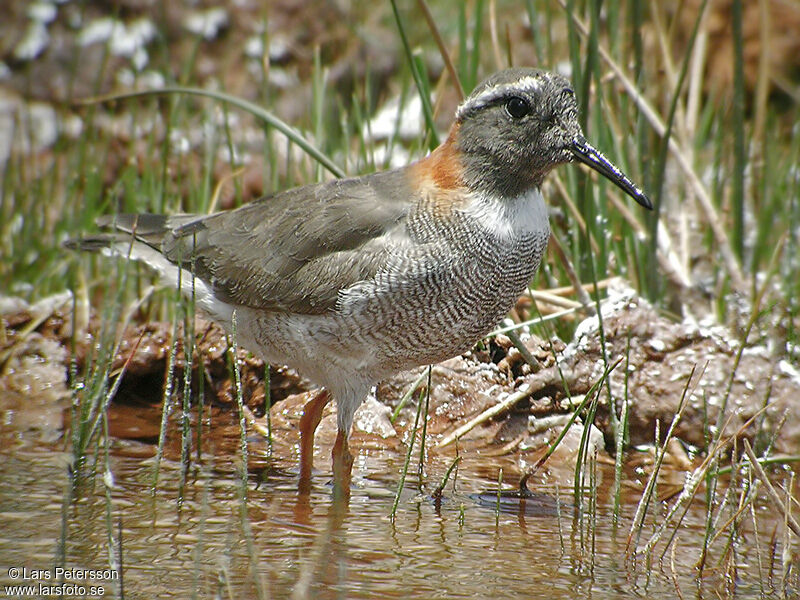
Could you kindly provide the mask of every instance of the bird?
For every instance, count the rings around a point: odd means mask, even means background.
[[[491,74],[459,104],[446,140],[426,156],[400,168],[305,185],[256,200],[234,209],[208,214],[122,214],[101,216],[97,225],[110,231],[71,241],[69,247],[99,251],[144,262],[164,280],[195,300],[195,306],[230,333],[235,330],[237,343],[269,363],[293,367],[319,387],[305,406],[300,422],[299,494],[308,494],[312,484],[314,435],[326,404],[334,398],[337,408],[337,436],[332,450],[333,492],[349,496],[353,459],[347,446],[355,411],[377,383],[400,371],[436,363],[466,352],[502,320],[527,288],[543,257],[550,235],[548,212],[541,188],[545,176],[558,165],[574,162],[585,164],[615,184],[641,206],[653,209],[648,196],[585,138],[578,120],[578,105],[570,82],[558,73],[531,68],[511,68]]]

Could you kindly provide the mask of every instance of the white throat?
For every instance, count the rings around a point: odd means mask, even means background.
[[[482,193],[472,195],[469,204],[462,210],[465,214],[473,218],[478,224],[495,237],[504,240],[538,234],[545,235],[549,233],[549,222],[547,208],[539,188],[533,188],[518,196],[511,198],[502,198]]]

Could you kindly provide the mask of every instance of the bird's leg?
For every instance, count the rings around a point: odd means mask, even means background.
[[[349,496],[353,458],[348,449],[348,434],[340,428],[337,433],[337,437],[332,452],[333,474],[334,498],[341,498],[346,500]]]
[[[309,494],[311,487],[311,473],[313,465],[314,435],[321,419],[324,408],[331,398],[330,392],[325,389],[321,389],[307,402],[300,420],[300,471],[299,494]]]

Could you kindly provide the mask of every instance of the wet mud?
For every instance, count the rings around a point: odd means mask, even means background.
[[[427,366],[400,374],[380,384],[356,414],[351,448],[401,451],[420,404],[427,405],[427,446],[439,454],[476,453],[483,457],[517,457],[535,463],[570,420],[570,416],[611,366],[607,384],[599,386],[597,414],[591,426],[592,447],[610,460],[613,454],[612,408],[620,418],[624,409],[628,412],[630,442],[637,446],[660,442],[684,401],[671,449],[676,464],[690,465],[689,455],[707,446],[710,424],[716,424],[720,410],[725,409],[725,433],[739,438],[770,440],[778,453],[797,453],[800,440],[798,424],[787,417],[800,392],[800,376],[787,362],[773,358],[765,346],[746,346],[725,328],[669,319],[628,289],[619,289],[602,306],[602,336],[596,315],[584,319],[571,342],[520,335],[526,349],[537,361],[533,368],[510,340],[501,334],[483,341],[471,353],[431,366],[429,389]],[[196,421],[201,409],[206,429],[234,440],[238,437],[238,408],[230,342],[217,326],[198,317],[194,322],[193,360],[187,366],[184,329],[162,321],[131,325],[122,331],[109,368],[111,384],[122,377],[108,411],[111,431],[116,437],[152,444],[159,438],[166,381],[171,372],[171,404],[181,406],[187,390]],[[63,293],[30,306],[18,299],[4,298],[0,388],[9,398],[34,399],[38,410],[13,412],[25,428],[41,427],[56,436],[67,424],[60,416],[71,399],[73,385],[96,356],[101,324],[93,317],[85,331],[72,333],[71,296]],[[235,351],[250,434],[256,438],[272,433],[271,451],[285,454],[287,467],[294,460],[300,416],[314,386],[293,370],[265,364],[241,348]],[[582,434],[582,413],[548,464],[573,461]],[[335,402],[326,409],[317,436],[320,456],[332,445],[336,433]],[[269,373],[269,394],[265,393],[265,375]]]

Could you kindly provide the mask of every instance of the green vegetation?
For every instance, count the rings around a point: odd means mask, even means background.
[[[739,333],[737,361],[748,344],[778,339],[777,355],[800,368],[800,103],[772,80],[767,60],[757,62],[754,81],[746,80],[741,0],[733,2],[731,86],[709,75],[712,65],[702,20],[709,3],[700,2],[692,18],[661,3],[528,0],[524,3],[474,1],[452,5],[419,0],[414,6],[388,2],[349,26],[357,38],[369,22],[396,32],[394,64],[384,73],[372,72],[369,59],[348,78],[331,78],[341,57],[324,45],[305,49],[312,57],[297,83],[285,90],[272,83],[268,33],[264,33],[262,57],[236,66],[247,71],[246,101],[212,89],[226,74],[203,78],[197,62],[207,43],[199,36],[180,54],[164,34],[158,36],[148,69],[165,77],[164,89],[140,91],[137,79],[128,88],[107,86],[110,56],[94,78],[92,99],[72,93],[56,107],[57,137],[51,146],[34,155],[17,145],[2,170],[0,217],[0,276],[5,293],[35,299],[69,288],[76,292],[74,319],[87,304],[98,308],[101,325],[97,346],[73,381],[70,448],[74,480],[110,471],[107,408],[122,378],[110,373],[122,321],[161,319],[175,324],[152,487],[155,491],[175,391],[183,390],[181,462],[185,469],[195,447],[199,459],[202,417],[190,424],[191,376],[172,382],[180,323],[185,330],[185,356],[193,356],[193,306],[176,308],[175,291],[146,288],[156,280],[142,267],[64,251],[62,242],[93,230],[95,217],[114,212],[206,212],[252,200],[257,195],[345,173],[351,176],[385,167],[404,156],[421,157],[442,138],[461,89],[470,90],[483,76],[513,63],[570,71],[588,139],[645,188],[657,207],[652,215],[636,209],[611,186],[576,166],[562,167],[548,177],[545,191],[553,211],[554,247],[531,288],[541,291],[592,283],[591,293],[581,292],[566,318],[543,321],[536,304],[516,316],[543,337],[571,338],[578,320],[599,306],[605,280],[620,275],[667,314],[713,317]],[[691,473],[666,512],[654,516],[660,472],[680,411],[655,447],[646,485],[628,533],[628,559],[653,564],[674,550],[678,528],[692,500],[704,493],[708,524],[698,571],[712,566],[735,578],[735,549],[747,524],[756,527],[758,487],[771,485],[748,444],[743,454],[735,439],[722,434],[729,411],[729,387],[716,423],[708,423],[704,459]],[[599,401],[608,399],[617,428],[613,522],[620,523],[620,491],[628,452],[628,398],[604,398],[605,375],[623,362],[606,362],[605,371],[575,413],[592,422]],[[593,548],[598,506],[595,463],[584,432],[572,499],[579,509],[581,544]],[[421,129],[416,137],[402,136],[400,120],[385,141],[372,140],[373,115],[393,97],[399,98],[398,113],[421,95]],[[248,451],[239,368],[232,352],[240,437],[242,526],[255,574],[257,557],[247,515]],[[395,521],[417,433],[421,432],[419,487],[423,487],[427,420],[418,409],[390,517]],[[36,137],[37,123],[22,112],[15,123],[15,142]],[[770,439],[755,439],[759,463],[791,464],[795,458],[772,459]],[[121,541],[109,497],[106,517],[110,558]],[[279,116],[280,100],[295,93],[302,108],[296,121]],[[790,494],[773,492],[769,499],[792,523]],[[78,87],[80,55],[70,59],[69,90]],[[459,459],[454,459],[437,490],[439,497]],[[496,514],[499,521],[502,467],[499,471]],[[692,377],[686,381],[684,397],[694,389]]]

